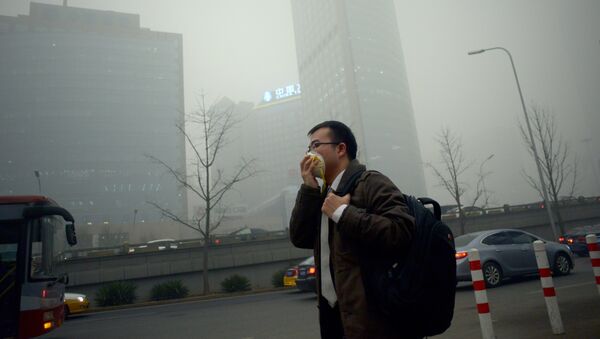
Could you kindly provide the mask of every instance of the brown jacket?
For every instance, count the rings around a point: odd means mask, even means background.
[[[338,224],[329,219],[330,235],[329,240],[331,259],[331,268],[340,310],[344,333],[347,338],[397,338],[401,334],[369,307],[364,288],[359,261],[364,265],[376,261],[378,257],[392,255],[408,245],[414,233],[414,220],[408,213],[408,209],[401,192],[387,177],[377,172],[366,171],[358,180],[349,205],[342,215]],[[290,237],[293,244],[298,248],[314,249],[315,259],[317,267],[317,289],[320,296],[320,236],[321,208],[325,198],[319,190],[303,184],[298,193],[295,205],[290,222]],[[366,169],[356,160],[352,160],[340,181],[339,190],[344,187],[351,176],[358,171]]]

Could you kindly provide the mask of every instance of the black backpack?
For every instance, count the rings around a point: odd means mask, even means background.
[[[366,295],[370,306],[378,313],[385,317],[398,329],[399,333],[417,337],[432,336],[440,334],[449,328],[452,320],[455,302],[456,280],[456,270],[455,247],[453,235],[449,227],[441,221],[441,207],[435,200],[404,195],[411,216],[415,218],[416,231],[408,249],[398,253],[397,258],[383,258],[374,265],[372,261],[368,264],[361,264]],[[335,192],[342,196],[354,190],[356,182],[363,172],[358,172],[349,179],[344,192]],[[433,205],[433,213],[424,206]]]

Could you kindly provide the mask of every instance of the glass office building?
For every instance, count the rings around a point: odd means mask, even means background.
[[[183,216],[188,212],[185,193],[164,169],[150,161],[146,155],[153,155],[185,174],[184,137],[174,128],[184,120],[183,86],[182,35],[158,32],[140,27],[139,15],[30,3],[30,14],[14,17],[0,16],[0,142],[2,149],[0,160],[0,195],[33,194],[41,193],[52,197],[72,212],[79,224],[110,224],[160,220],[160,213],[145,202],[156,202]]]
[[[292,7],[300,83],[303,87],[302,99],[305,128],[309,128],[325,120],[339,120],[352,127],[359,145],[359,159],[371,169],[379,170],[391,178],[402,191],[416,195],[426,195],[424,174],[401,44],[393,0],[370,1],[364,0],[292,0]]]

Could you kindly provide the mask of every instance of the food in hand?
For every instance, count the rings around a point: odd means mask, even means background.
[[[311,157],[311,161],[315,162],[316,164],[314,168],[313,169],[313,175],[322,179],[324,175],[325,169],[325,165],[324,160],[322,156],[316,153],[310,152],[306,154]]]

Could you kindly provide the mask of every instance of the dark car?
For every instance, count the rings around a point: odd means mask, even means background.
[[[559,243],[568,245],[572,252],[580,256],[589,256],[589,252],[587,246],[586,239],[586,235],[590,234],[594,234],[600,238],[600,225],[589,226],[579,227],[572,230],[568,232],[559,238]]]
[[[475,248],[479,250],[483,275],[488,287],[495,287],[501,284],[504,278],[521,276],[533,274],[537,274],[538,269],[533,246],[533,241],[540,240],[545,242],[548,259],[550,267],[555,275],[568,275],[574,266],[571,251],[568,246],[554,242],[546,241],[535,235],[518,229],[497,229],[466,234],[455,239],[456,249],[457,281],[471,281],[471,276],[468,258],[468,250]]]
[[[314,259],[314,255],[299,264],[298,267],[298,276],[296,280],[296,286],[299,290],[304,291],[311,291],[316,293],[316,267]]]

